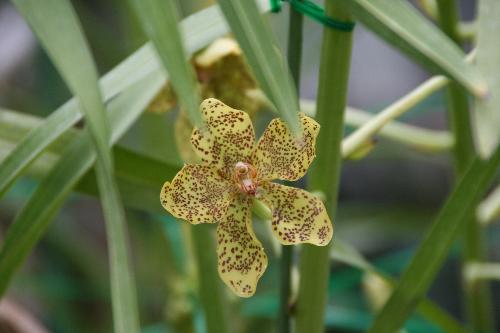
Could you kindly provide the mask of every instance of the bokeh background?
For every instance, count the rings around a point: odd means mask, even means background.
[[[363,160],[344,162],[340,191],[340,202],[335,221],[337,235],[350,242],[382,270],[397,276],[405,266],[453,184],[453,171],[449,154],[434,154],[420,151],[380,138],[373,151]],[[67,202],[16,278],[0,308],[0,332],[8,332],[6,322],[12,319],[38,323],[50,332],[112,332],[108,279],[106,241],[99,202],[95,198],[75,193]],[[187,278],[194,269],[191,255],[183,242],[184,228],[167,215],[127,209],[142,322],[145,333],[203,331],[203,319],[193,289],[196,281]],[[0,107],[45,117],[71,97],[68,90],[26,24],[8,1],[0,0]],[[349,105],[374,112],[393,102],[429,77],[428,73],[359,25],[355,32],[349,91]],[[106,73],[146,41],[126,1],[73,0],[101,73]],[[359,332],[366,328],[371,318],[370,294],[383,293],[383,287],[353,268],[333,263],[326,322],[329,332]],[[246,332],[272,332],[278,303],[278,265],[274,256],[254,298],[245,301],[231,300],[234,304],[231,310],[238,322],[238,328]],[[145,113],[119,144],[168,162],[178,159],[172,129],[176,112],[161,115]],[[430,291],[429,296],[458,318],[463,318],[458,242]],[[306,18],[302,73],[301,96],[308,99],[316,98],[321,26]],[[438,92],[402,117],[402,121],[428,128],[446,129],[444,93]],[[22,178],[0,202],[0,240],[17,212],[36,185],[36,178]],[[286,50],[287,5],[282,13],[268,15],[282,49]],[[487,240],[489,257],[494,261],[500,260],[500,227],[488,228]],[[183,17],[208,5],[211,1],[179,0]],[[409,332],[439,332],[416,315],[409,324]],[[462,0],[461,7],[464,20],[472,20],[475,14],[475,0]],[[496,314],[500,314],[500,286],[492,283]],[[268,254],[273,244],[263,241]]]

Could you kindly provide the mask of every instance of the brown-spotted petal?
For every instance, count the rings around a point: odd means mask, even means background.
[[[211,166],[195,165],[187,164],[180,170],[174,178],[171,183],[167,182],[163,185],[160,196],[161,202],[164,208],[175,217],[185,220],[193,224],[218,222],[225,215],[227,208],[233,197],[231,190],[231,184],[219,175],[218,170]]]
[[[311,118],[301,114],[300,116],[303,130],[300,138],[294,137],[285,124],[281,119],[274,119],[268,126],[259,140],[252,156],[252,161],[258,170],[259,178],[263,180],[270,180],[277,179],[294,181],[302,178],[307,171],[315,156],[315,143],[320,127],[318,123]]]
[[[238,161],[248,162],[255,143],[255,137],[252,123],[247,113],[231,108],[215,98],[210,98],[203,101],[200,107],[206,123],[206,128],[201,129],[195,128],[192,135],[191,140],[193,147],[203,161],[214,165],[220,168],[233,167]]]
[[[267,266],[268,260],[261,244],[254,234],[252,226],[250,202],[249,198],[240,198],[229,205],[225,219],[217,226],[217,237],[218,271],[221,278],[228,287],[236,294],[241,297],[251,297],[255,292],[258,281],[264,272]]]
[[[333,226],[322,201],[317,197],[310,193],[304,190],[273,183],[263,183],[260,200],[266,204],[272,211],[272,231],[282,244],[287,245],[293,244],[308,243],[320,246],[326,246],[330,241],[333,234]]]

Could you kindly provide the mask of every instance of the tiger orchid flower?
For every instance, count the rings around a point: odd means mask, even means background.
[[[272,215],[272,232],[283,245],[308,243],[320,246],[326,246],[333,236],[333,226],[321,200],[307,191],[271,182],[275,179],[293,181],[302,178],[315,157],[315,141],[320,129],[319,124],[309,117],[300,114],[303,135],[299,138],[292,135],[285,124],[279,119],[273,119],[256,144],[252,122],[247,113],[233,109],[216,99],[211,98],[203,101],[200,108],[207,127],[194,129],[191,138],[192,146],[201,159],[201,164],[185,164],[171,182],[164,183],[160,196],[163,207],[174,216],[193,224],[218,222],[217,233],[218,272],[225,284],[238,296],[249,297],[255,293],[258,281],[267,267],[268,260],[261,243],[256,237],[252,227],[251,210],[253,200],[258,199],[270,208]]]

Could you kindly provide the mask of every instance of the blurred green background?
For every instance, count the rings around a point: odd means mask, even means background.
[[[337,235],[350,242],[382,270],[396,276],[405,266],[453,183],[450,155],[424,153],[380,138],[373,152],[362,161],[348,161],[343,165],[339,209],[335,221]],[[7,298],[29,313],[51,332],[110,332],[112,328],[107,268],[106,240],[99,202],[95,198],[74,193],[11,286]],[[204,332],[202,315],[193,290],[195,281],[189,279],[194,263],[182,242],[183,226],[168,216],[127,209],[143,331],[148,333],[186,331]],[[2,107],[44,117],[70,98],[70,93],[22,19],[8,1],[0,1],[0,103]],[[359,25],[356,29],[351,72],[349,105],[375,112],[392,102],[426,79],[430,75]],[[116,0],[77,0],[73,2],[88,38],[101,74],[108,71],[144,43],[145,39],[126,1]],[[366,329],[373,313],[365,287],[374,283],[356,269],[333,263],[326,320],[329,332],[360,332]],[[257,294],[251,299],[238,300],[233,297],[231,310],[239,328],[245,332],[273,332],[278,304],[278,265],[264,227],[257,222],[256,228],[271,259],[269,267],[260,284]],[[119,144],[167,162],[178,161],[172,128],[176,113],[158,115],[146,113]],[[440,273],[430,292],[430,297],[458,318],[462,316],[458,252],[454,251]],[[321,29],[315,22],[306,19],[301,94],[303,98],[314,99],[316,91]],[[445,125],[444,98],[443,93],[437,93],[401,118],[406,122],[429,128],[443,129]],[[36,185],[36,180],[24,178],[0,202],[0,240],[18,210]],[[500,227],[490,227],[487,237],[489,257],[494,261],[500,260]],[[285,7],[284,13],[268,15],[279,41],[286,41],[287,16]],[[415,315],[407,324],[408,332],[439,332],[436,327]],[[182,14],[187,15],[208,5],[209,1],[179,1]],[[462,5],[465,20],[474,17],[474,1],[463,0]],[[500,314],[500,287],[493,283],[496,314]],[[261,115],[257,122],[260,133],[271,115]],[[375,284],[379,293],[383,289]]]

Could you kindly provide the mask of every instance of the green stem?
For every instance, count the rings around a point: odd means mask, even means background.
[[[290,307],[291,277],[291,268],[293,260],[293,247],[282,245],[281,250],[280,277],[280,300],[278,318],[278,332],[282,333],[286,333],[290,332]],[[289,27],[288,38],[288,51],[287,58],[289,67],[297,92],[297,96],[300,96],[300,74],[302,47],[303,25],[303,15],[299,12],[290,7]]]
[[[206,327],[208,333],[223,333],[228,332],[224,307],[222,290],[216,269],[217,266],[215,252],[215,246],[210,231],[210,226],[206,225],[200,225],[193,228],[191,228],[191,232],[194,250],[197,263],[199,290],[199,296],[204,310]]]
[[[366,123],[355,131],[345,139],[342,141],[342,154],[344,157],[349,156],[358,150],[366,141],[370,139],[395,118],[407,111],[427,97],[444,86],[448,83],[448,79],[442,76],[435,76],[428,80],[410,93],[406,95],[380,112]]]
[[[449,151],[454,146],[453,138],[450,132],[442,130],[438,130],[423,128],[393,120],[381,128],[375,135],[383,137],[419,150],[425,152],[436,152]],[[347,108],[345,117],[345,124],[350,127],[359,127],[364,126],[376,117],[372,113],[352,108]]]
[[[455,140],[455,145],[453,150],[455,170],[457,179],[461,177],[475,155],[471,130],[467,96],[464,90],[457,83],[451,83],[447,89],[448,112],[452,130]],[[464,278],[465,288],[465,304],[470,322],[474,332],[485,332],[492,331],[493,323],[491,315],[492,307],[488,283],[484,281],[471,284]],[[465,268],[471,262],[485,260],[485,255],[483,245],[483,237],[480,225],[471,217],[464,229],[464,237],[463,264]],[[442,0],[437,2],[438,6],[438,21],[443,31],[454,41],[459,45],[460,41],[458,30],[458,12],[455,0]]]
[[[454,139],[450,131],[444,130],[440,130],[428,129],[408,124],[394,120],[392,120],[377,131],[376,135],[410,146],[424,152],[438,152],[451,150],[454,143]],[[345,113],[345,117],[344,121],[346,126],[356,128],[364,126],[377,116],[377,114],[347,106]],[[300,110],[310,117],[315,118],[316,112],[316,106],[314,101],[304,99],[300,99]],[[267,98],[263,97],[260,91],[254,91],[252,96],[258,101],[263,104],[271,110],[274,109]],[[407,93],[411,95],[414,91]],[[392,107],[392,105],[386,108]]]
[[[446,95],[448,108],[448,116],[451,128],[455,141],[453,152],[455,171],[458,179],[465,171],[475,155],[471,130],[467,95],[464,89],[454,82],[451,82],[446,91]]]
[[[455,0],[440,0],[436,2],[438,11],[437,19],[440,26],[444,33],[450,38],[457,44],[461,43],[460,42],[458,31],[459,16]]]
[[[341,162],[341,143],[343,134],[344,114],[346,107],[348,84],[348,78],[352,45],[352,32],[346,32],[328,28],[324,28],[319,77],[317,108],[317,120],[323,128],[318,137],[317,150],[317,158],[309,173],[309,186],[310,190],[322,191],[326,196],[326,207],[332,218],[335,214]],[[316,333],[323,332],[325,307],[327,302],[329,269],[329,258],[330,246],[320,247],[304,245],[302,249],[300,264],[300,282],[297,307],[296,329],[297,333]],[[349,21],[351,17],[345,8],[339,6],[337,1],[326,1],[326,15],[342,21]]]

